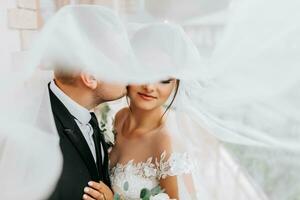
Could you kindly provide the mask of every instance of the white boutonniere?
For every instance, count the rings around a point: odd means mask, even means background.
[[[111,146],[113,146],[115,143],[115,133],[113,123],[114,125],[114,120],[112,117],[109,121],[108,119],[107,122],[100,121],[100,126],[102,131],[104,135],[105,142],[109,144]]]
[[[95,113],[97,117],[100,128],[101,129],[104,136],[105,141],[111,146],[113,146],[115,143],[115,138],[114,123],[114,119],[112,115],[111,113],[110,115],[110,107],[107,105],[109,104],[102,104],[95,108]]]

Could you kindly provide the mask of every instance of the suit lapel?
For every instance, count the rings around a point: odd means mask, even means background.
[[[99,173],[96,166],[93,156],[87,143],[85,139],[75,121],[73,117],[62,103],[53,93],[49,88],[49,90],[51,103],[53,113],[55,117],[56,119],[57,117],[56,123],[60,122],[61,126],[62,126],[62,130],[57,130],[61,133],[65,134],[71,142],[76,149],[89,170],[91,176],[94,181],[99,181]]]
[[[108,162],[108,146],[105,141],[103,133],[103,132],[100,128],[100,135],[99,133],[101,143],[103,147],[104,154],[104,158],[102,170],[103,176],[104,176],[106,180],[106,184],[110,187],[111,187],[110,179],[108,169],[109,169]]]
[[[105,152],[108,152],[108,148],[104,138],[102,130],[101,130],[99,135],[101,143],[103,148],[104,154],[104,158],[103,165],[105,169],[108,164],[108,154]]]
[[[68,136],[69,139],[77,150],[83,160],[88,168],[92,178],[95,181],[99,181],[99,174],[93,157],[89,147],[85,139],[80,131],[78,127],[74,129],[64,129],[64,133]]]

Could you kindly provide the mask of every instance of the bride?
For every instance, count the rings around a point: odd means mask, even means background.
[[[179,80],[173,79],[168,79],[157,83],[140,85],[128,85],[128,96],[130,100],[130,104],[128,108],[124,108],[117,113],[115,120],[116,142],[110,154],[111,168],[111,179],[114,191],[124,197],[124,199],[139,199],[142,188],[152,189],[159,185],[172,198],[179,199],[178,192],[178,188],[176,176],[186,171],[176,171],[176,166],[172,166],[171,157],[174,157],[172,150],[172,137],[165,126],[165,118],[170,107],[175,97],[179,84]],[[171,102],[166,108],[162,107],[170,96],[173,96]],[[128,182],[129,186],[127,191],[124,191],[124,183]],[[175,90],[174,95],[170,94]],[[185,162],[183,159],[179,162]]]
[[[173,199],[179,199],[179,188],[177,176],[189,173],[192,164],[189,160],[187,154],[174,152],[173,137],[166,125],[168,114],[177,95],[180,83],[179,79],[168,77],[164,80],[158,81],[154,83],[136,84],[129,84],[127,87],[127,101],[129,105],[117,112],[114,121],[115,143],[110,153],[110,176],[114,193],[122,199],[140,199],[140,195],[143,189],[152,190],[161,188],[167,196]],[[142,28],[137,32],[132,40],[132,44],[136,42],[139,35],[145,31],[149,31],[154,33],[162,27],[166,26],[163,24],[152,24]],[[93,197],[101,196],[101,189],[98,194],[90,187],[88,194]],[[146,47],[148,42],[142,44]],[[173,35],[177,32],[173,30]],[[170,28],[166,25],[167,30]]]
[[[167,78],[160,80],[143,83],[131,84],[127,85],[127,98],[128,106],[119,110],[115,116],[114,123],[115,143],[110,153],[110,176],[114,193],[122,199],[134,200],[142,197],[144,192],[161,190],[159,195],[165,195],[165,199],[216,199],[220,198],[227,199],[235,199],[236,193],[240,195],[239,199],[264,199],[262,193],[254,187],[244,171],[238,168],[238,166],[214,137],[210,136],[206,130],[195,125],[193,121],[183,109],[188,106],[189,100],[184,98],[189,89],[188,81],[176,79],[176,73],[171,73],[174,68],[178,71],[187,70],[192,65],[199,61],[193,44],[184,33],[181,28],[172,24],[155,23],[139,26],[131,36],[131,45],[141,67],[144,72],[155,73],[155,70],[160,70]],[[92,197],[101,196],[102,192],[94,181],[94,187],[89,187],[86,193]],[[186,51],[187,56],[180,53]],[[154,192],[153,196],[159,192]],[[197,88],[194,92],[198,93]]]

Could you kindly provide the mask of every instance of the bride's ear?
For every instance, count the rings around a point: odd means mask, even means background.
[[[80,75],[80,77],[84,85],[89,88],[93,90],[97,88],[98,82],[95,77],[89,74],[85,73],[82,72]]]

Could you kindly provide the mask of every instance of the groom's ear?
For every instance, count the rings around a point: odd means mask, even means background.
[[[95,77],[89,74],[85,73],[82,72],[80,75],[80,77],[84,85],[89,88],[93,90],[97,88],[98,82],[95,78]]]

